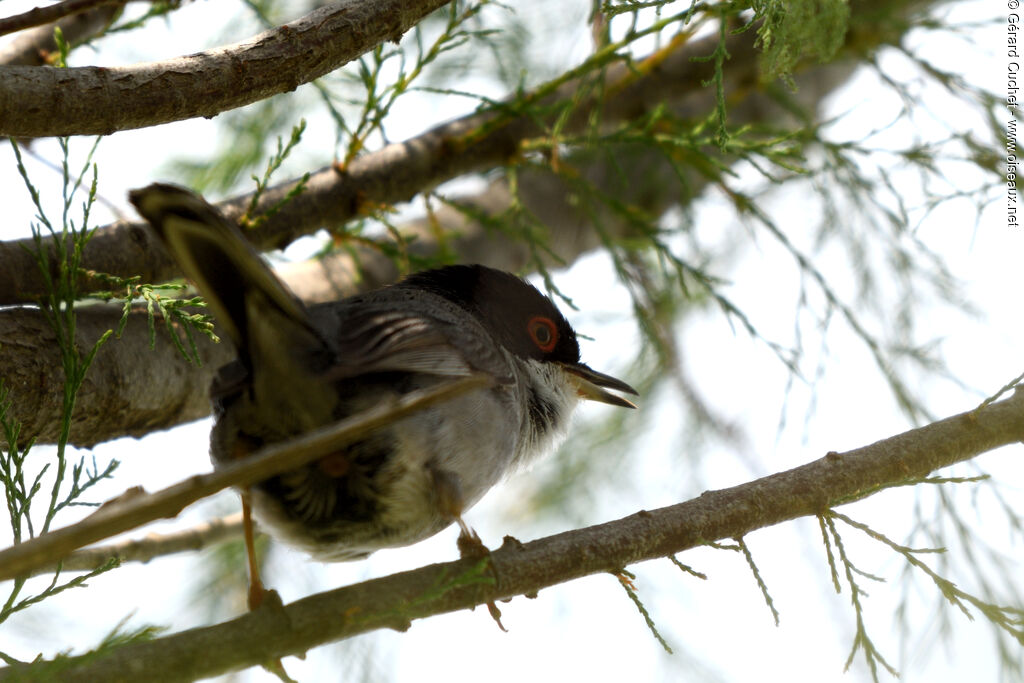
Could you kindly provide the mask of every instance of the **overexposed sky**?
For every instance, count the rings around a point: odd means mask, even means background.
[[[666,560],[634,566],[640,595],[676,655],[664,654],[613,577],[595,576],[542,591],[536,600],[517,598],[501,607],[509,634],[498,631],[483,608],[416,622],[407,633],[384,632],[311,652],[305,661],[286,659],[286,668],[297,680],[391,680],[464,681],[582,680],[859,682],[871,679],[859,654],[847,674],[842,671],[855,629],[848,588],[834,595],[816,521],[805,519],[750,534],[746,539],[782,616],[777,628],[744,561],[735,553],[705,549],[690,550],[679,559],[710,576],[706,582],[684,575]],[[898,409],[865,350],[837,325],[815,394],[800,382],[786,398],[787,371],[764,345],[727,323],[716,309],[689,318],[676,329],[688,371],[713,407],[746,429],[748,453],[720,444],[694,445],[676,431],[685,407],[669,386],[643,398],[632,423],[648,430],[608,471],[608,486],[574,492],[587,525],[688,499],[706,489],[730,486],[899,433],[912,426]],[[1023,232],[1006,228],[1002,200],[977,215],[967,202],[953,202],[920,222],[915,235],[946,262],[982,315],[976,319],[923,303],[918,340],[937,339],[949,368],[975,393],[938,380],[920,381],[929,406],[940,417],[971,408],[1023,369],[1024,324],[1019,313]],[[12,619],[0,629],[0,648],[22,658],[93,646],[117,622],[166,624],[175,630],[208,622],[202,607],[189,602],[201,578],[194,557],[172,557],[112,572]],[[937,592],[922,578],[909,593],[913,635],[903,651],[894,632],[894,611],[903,592],[901,560],[848,529],[843,540],[860,568],[888,579],[883,585],[863,580],[869,629],[886,658],[903,671],[903,681],[995,681],[998,669],[989,626],[979,617],[971,623],[954,608],[945,611],[955,633],[955,648],[935,644]],[[581,310],[565,311],[577,330],[595,338],[583,343],[583,359],[599,370],[619,373],[638,339],[629,320],[630,303],[604,255],[591,255],[559,275],[559,285]],[[215,120],[190,121],[108,137],[99,146],[100,192],[129,215],[126,190],[167,178],[161,168],[172,154],[200,156],[229,134]],[[791,338],[797,283],[789,256],[762,234],[730,257],[726,294],[747,311],[763,334],[786,343]],[[208,420],[174,430],[100,445],[96,458],[117,457],[122,463],[117,479],[94,494],[101,501],[137,484],[153,491],[210,468],[207,453]],[[456,557],[454,529],[450,529],[414,547],[380,552],[364,562],[325,566],[283,549],[266,568],[267,578],[287,602],[324,589]],[[159,59],[219,44],[211,33],[244,10],[236,3],[195,2],[143,31],[101,41],[98,54],[75,53],[73,64],[118,64]],[[526,541],[572,527],[572,521],[539,515],[523,501],[555,464],[552,458],[492,491],[466,518],[493,547],[507,533]],[[894,120],[901,103],[865,70],[830,100],[828,115],[846,114],[830,129],[832,140],[855,139]],[[989,36],[994,26],[974,29],[975,46],[923,34],[913,36],[932,59],[999,93],[1003,61]],[[980,129],[979,121],[936,86],[921,87],[919,96],[927,105],[910,131],[900,123],[876,137],[877,145],[900,145],[915,133],[929,140],[951,131]],[[902,542],[912,523],[915,504],[931,510],[933,491],[892,490],[841,510]],[[952,491],[964,520],[1021,566],[1024,551],[984,488],[964,485]],[[765,205],[799,245],[808,245],[821,217],[817,200],[786,189]],[[8,147],[0,150],[0,180],[6,209],[0,239],[27,236],[31,209]],[[472,109],[473,101],[422,99],[388,129],[396,140]],[[957,472],[973,474],[974,464],[1003,483],[1003,496],[1019,501],[1024,471],[1019,446],[983,456]],[[711,190],[695,205],[696,238],[709,241],[737,221],[726,200]],[[297,157],[313,169],[331,162],[334,135],[326,118],[314,112]],[[189,508],[180,519],[152,525],[129,535],[189,526],[208,516],[237,510],[232,493]],[[553,73],[586,53],[587,31],[563,46],[542,35],[535,44],[550,48]],[[29,158],[31,177],[52,202],[58,199],[56,175]],[[907,59],[889,49],[878,56],[883,70],[909,74]],[[975,577],[955,559],[946,576],[969,590]],[[973,20],[990,9],[981,3],[956,3],[950,11]],[[601,420],[610,408],[585,405],[577,421]],[[45,140],[34,143],[40,154],[56,161],[56,143]],[[977,182],[964,169],[950,168],[949,183]],[[33,5],[8,0],[0,4],[4,16]],[[586,14],[587,2],[564,9],[577,21]],[[842,264],[845,254],[827,252],[821,263]],[[274,680],[262,671],[248,671],[243,680]],[[75,138],[72,150],[83,154],[91,142]],[[538,15],[537,2],[520,10],[525,17]],[[100,224],[114,215],[100,209]]]

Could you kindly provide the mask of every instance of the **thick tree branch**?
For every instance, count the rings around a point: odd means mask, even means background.
[[[886,486],[908,482],[991,449],[1024,441],[1024,391],[1017,391],[1011,398],[968,413],[964,413],[843,454],[833,453],[806,465],[731,488],[707,492],[687,502],[523,544],[507,537],[502,546],[483,561],[467,560],[431,566],[310,596],[278,609],[267,608],[215,626],[193,629],[152,641],[126,645],[104,655],[88,655],[61,662],[60,680],[97,682],[126,680],[183,681],[234,671],[380,628],[409,629],[412,620],[517,596],[535,594],[541,589],[591,574],[614,571],[638,562],[668,556],[715,540],[740,537],[761,528],[803,516],[820,514],[831,506],[874,493]],[[0,680],[12,680],[33,670],[32,666],[0,669]]]
[[[213,344],[205,335],[193,334],[203,366],[194,366],[174,348],[167,330],[158,322],[154,343],[151,348],[145,310],[130,314],[128,324],[121,339],[111,338],[96,356],[78,396],[73,417],[71,443],[86,448],[117,436],[142,436],[153,431],[209,415],[208,388],[217,369],[234,358],[234,351],[229,343]],[[53,443],[59,430],[64,378],[55,334],[41,312],[34,308],[9,308],[0,312],[0,376],[9,390],[12,403],[10,415],[22,423],[22,435],[37,436],[37,443]],[[78,311],[76,324],[78,344],[84,354],[107,330],[116,328],[121,314],[118,306],[87,306]]]
[[[65,135],[99,135],[198,117],[208,117],[292,90],[346,64],[386,40],[398,41],[407,30],[450,0],[349,0],[324,6],[295,21],[257,35],[248,41],[170,60],[127,67],[79,67],[63,69],[17,66],[0,66],[0,135],[34,137]]]
[[[277,444],[265,447],[251,456],[203,475],[197,475],[153,494],[141,492],[117,500],[101,508],[78,523],[45,534],[0,551],[0,580],[10,579],[56,563],[79,548],[159,519],[176,517],[186,506],[230,486],[246,486],[299,466],[324,455],[402,417],[458,395],[487,386],[493,380],[483,375],[475,375],[445,383],[433,389],[410,392],[394,402],[386,402],[323,429]]]

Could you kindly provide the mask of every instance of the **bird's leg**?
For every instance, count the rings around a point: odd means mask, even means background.
[[[248,562],[249,585],[248,592],[248,605],[251,610],[256,610],[263,602],[266,595],[266,591],[260,578],[259,563],[256,554],[253,523],[250,503],[251,491],[250,487],[245,487],[241,493],[243,517],[243,530]]]
[[[249,580],[248,599],[248,604],[250,611],[256,611],[268,597],[273,598],[269,603],[270,607],[282,608],[281,600],[275,591],[267,591],[264,586],[260,577],[259,564],[256,554],[254,531],[251,509],[251,488],[247,486],[242,489],[241,495],[243,514],[243,532],[247,555]],[[284,668],[280,657],[273,657],[262,663],[262,667],[283,681],[292,681]]]
[[[462,559],[471,558],[480,559],[490,555],[490,551],[484,544],[477,533],[468,526],[463,519],[464,501],[460,480],[457,474],[428,463],[428,469],[431,473],[435,495],[439,511],[445,519],[453,520],[459,525],[460,531],[457,543]],[[486,601],[489,613],[502,631],[507,631],[501,621],[501,613],[494,601]]]
[[[260,577],[259,562],[256,554],[254,530],[251,508],[251,487],[246,486],[242,490],[241,495],[243,514],[243,532],[247,555],[249,580],[248,597],[248,604],[250,611],[256,611],[269,597],[268,607],[282,609],[282,603],[276,592],[265,588]],[[292,681],[284,668],[280,657],[273,657],[262,663],[263,668],[283,681]]]
[[[457,542],[461,557],[482,557],[489,554],[489,550],[483,543],[478,534],[467,525],[461,516],[464,509],[464,499],[460,480],[457,474],[433,465],[427,465],[432,477],[435,496],[439,511],[444,518],[456,522],[460,528],[460,532]]]
[[[243,534],[247,557],[248,577],[248,606],[253,612],[263,604],[268,595],[260,576],[259,563],[256,551],[254,527],[251,502],[251,486],[241,487],[240,493],[243,517]],[[260,442],[250,437],[239,434],[231,449],[232,459],[236,461],[247,457],[259,448]],[[219,371],[218,381],[226,381],[222,377],[229,368],[227,366]],[[276,593],[271,592],[276,598]]]

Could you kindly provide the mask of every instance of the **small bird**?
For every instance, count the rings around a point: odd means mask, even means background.
[[[460,540],[481,543],[462,521],[462,514],[509,472],[526,465],[564,435],[579,398],[634,408],[634,404],[611,391],[637,394],[627,383],[595,371],[581,362],[576,333],[548,297],[515,275],[479,265],[455,265],[416,273],[393,285],[345,299],[306,307],[279,281],[235,225],[192,191],[168,184],[155,184],[130,192],[130,201],[155,230],[182,270],[203,295],[220,331],[235,345],[238,359],[220,369],[210,391],[216,420],[211,436],[211,456],[215,467],[243,458],[264,446],[303,434],[405,394],[478,372],[491,377],[492,384],[401,419],[335,453],[252,486],[242,497],[250,540],[249,508],[267,532],[325,562],[361,559],[379,549],[409,545],[433,535],[457,521],[462,529]],[[250,547],[250,603],[259,602],[258,570]]]

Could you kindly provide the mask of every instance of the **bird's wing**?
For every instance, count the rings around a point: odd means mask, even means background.
[[[477,372],[486,372],[502,383],[511,381],[512,377],[508,362],[498,347],[475,320],[465,313],[460,315],[446,306],[438,306],[432,295],[422,294],[418,306],[411,306],[407,300],[389,300],[391,292],[326,304],[312,309],[311,313],[321,333],[335,349],[335,368],[331,371],[337,378],[375,372],[408,372],[448,376],[464,376]]]

